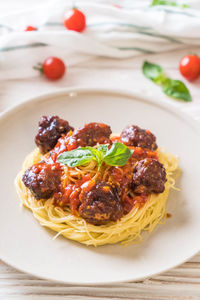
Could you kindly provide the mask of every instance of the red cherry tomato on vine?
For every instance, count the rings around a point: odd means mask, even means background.
[[[86,25],[86,19],[84,14],[79,10],[75,8],[74,8],[71,10],[66,12],[65,16],[64,17],[64,26],[69,30],[78,31],[76,32],[81,32],[85,29]]]
[[[37,28],[29,25],[30,26],[28,26],[23,30],[26,31],[37,31]]]
[[[63,61],[60,59],[56,57],[48,57],[43,63],[41,67],[40,68],[41,70],[48,79],[52,80],[56,80],[62,78],[66,70],[66,67]]]
[[[190,81],[194,81],[196,79],[200,76],[200,59],[198,56],[194,55],[186,55],[188,56],[184,56],[181,60],[179,66],[180,73],[188,80]]]

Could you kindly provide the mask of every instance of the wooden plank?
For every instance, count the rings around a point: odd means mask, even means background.
[[[101,286],[75,286],[51,282],[51,281],[39,279],[16,270],[0,261],[0,297],[14,297],[23,296],[29,298],[23,298],[33,300],[36,295],[40,299],[45,299],[46,296],[51,297],[53,299],[58,296],[67,299],[80,299],[84,300],[97,299],[151,299],[200,299],[200,253],[181,266],[159,275],[139,282],[123,283],[115,285]]]

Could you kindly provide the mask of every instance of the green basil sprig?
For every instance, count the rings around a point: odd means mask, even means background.
[[[179,99],[188,102],[192,101],[192,99],[190,93],[188,89],[182,81],[178,80],[174,80],[169,78],[163,73],[163,69],[158,65],[145,61],[142,67],[143,73],[146,77],[162,87],[163,92],[168,96],[175,99]]]
[[[71,151],[65,152],[58,156],[58,162],[68,165],[69,167],[73,167],[84,164],[88,162],[92,159],[93,159],[93,154],[89,149],[82,147],[84,148],[79,148]]]
[[[109,165],[114,166],[121,166],[125,165],[132,154],[132,149],[131,151],[128,147],[121,143],[113,143],[113,144],[109,150],[108,145],[100,145],[96,148],[91,147],[87,146],[88,147],[82,147],[69,151],[67,151],[59,155],[57,161],[70,167],[74,167],[83,165],[91,161],[92,160],[96,160],[98,167],[99,170],[101,166],[103,162],[104,162]]]
[[[153,0],[151,6],[161,5],[172,6],[178,7],[181,8],[187,8],[190,6],[186,4],[179,4],[173,1],[163,0]]]
[[[128,159],[131,157],[132,153],[132,152],[128,147],[121,143],[114,143],[110,149],[104,154],[103,161],[105,161],[106,164],[113,166],[122,166],[126,164]]]

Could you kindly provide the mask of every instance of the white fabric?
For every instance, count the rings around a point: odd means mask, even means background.
[[[72,7],[73,1],[59,0],[55,0],[37,8],[29,10],[25,10],[20,13],[8,15],[0,18],[0,62],[1,68],[0,79],[23,78],[38,76],[38,73],[32,67],[38,63],[43,61],[46,57],[53,55],[61,58],[66,62],[68,66],[74,66],[98,56],[118,59],[122,59],[145,54],[152,54],[177,49],[183,49],[189,45],[200,46],[200,6],[197,1],[189,1],[190,8],[181,8],[169,6],[150,6],[151,1],[141,0],[118,1],[83,0],[75,1],[75,5],[85,13],[87,20],[87,28],[84,32],[80,34],[76,32],[66,30],[62,21],[65,12]],[[28,25],[36,26],[39,30],[30,32],[24,32],[23,29]],[[114,6],[117,1],[122,7],[121,9]]]

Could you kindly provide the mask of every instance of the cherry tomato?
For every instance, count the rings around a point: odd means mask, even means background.
[[[43,62],[42,69],[43,72],[46,77],[51,80],[56,80],[62,78],[66,70],[66,68],[64,62],[60,59],[56,57],[49,57]]]
[[[200,73],[200,59],[198,56],[194,55],[187,55],[182,58],[180,62],[179,67],[180,72],[187,80],[192,81],[196,80],[199,77]]]
[[[37,31],[37,28],[29,25],[30,26],[28,26],[23,30],[26,31]]]
[[[78,31],[76,32],[81,32],[85,29],[86,25],[86,19],[84,14],[79,10],[75,8],[74,8],[71,10],[66,12],[65,16],[64,17],[64,26],[69,30]]]

